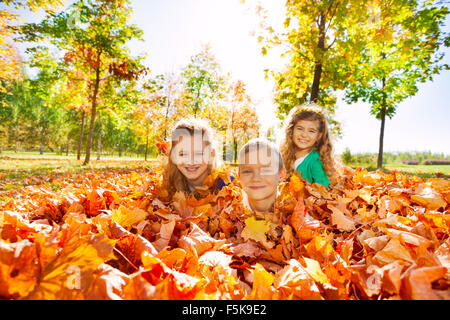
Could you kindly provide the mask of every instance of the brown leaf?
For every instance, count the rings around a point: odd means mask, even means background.
[[[192,249],[196,250],[198,256],[200,256],[205,252],[209,250],[216,250],[220,248],[224,243],[225,245],[225,240],[216,240],[211,237],[205,232],[198,227],[195,223],[191,223],[191,230],[187,236],[182,236],[178,241],[178,246],[183,249],[188,250]]]
[[[403,276],[402,283],[404,287],[401,293],[402,298],[406,299],[421,300],[442,300],[443,298],[436,291],[432,289],[432,282],[441,278],[445,276],[448,270],[444,267],[424,267],[422,268],[412,268]]]

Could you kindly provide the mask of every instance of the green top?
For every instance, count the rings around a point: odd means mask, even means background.
[[[324,170],[322,162],[321,162],[319,153],[316,151],[311,151],[306,157],[303,161],[296,169],[296,171],[301,173],[301,176],[305,179],[310,183],[314,182],[323,185],[328,188],[329,184],[329,179]]]

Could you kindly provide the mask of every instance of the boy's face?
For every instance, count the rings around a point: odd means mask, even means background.
[[[283,178],[285,171],[284,167],[280,172],[279,167],[278,159],[272,158],[265,152],[255,150],[251,150],[246,153],[242,162],[239,166],[239,175],[242,187],[250,199],[255,200],[263,200],[275,196],[277,192],[277,188],[281,178]]]

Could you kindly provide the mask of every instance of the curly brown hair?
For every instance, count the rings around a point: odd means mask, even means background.
[[[286,118],[282,131],[282,140],[280,144],[280,150],[287,173],[286,177],[288,178],[295,172],[293,166],[296,159],[296,146],[292,138],[294,128],[298,121],[303,120],[314,121],[318,121],[319,125],[319,138],[314,145],[313,149],[319,152],[321,161],[322,161],[324,170],[331,182],[334,182],[337,174],[335,161],[333,158],[333,149],[326,119],[323,113],[323,109],[315,103],[310,103],[301,105],[292,109],[291,110]]]

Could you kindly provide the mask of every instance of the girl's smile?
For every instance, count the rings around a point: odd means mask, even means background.
[[[199,164],[198,166],[184,166],[184,169],[189,172],[192,173],[196,173],[200,168]]]

